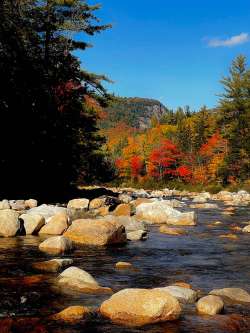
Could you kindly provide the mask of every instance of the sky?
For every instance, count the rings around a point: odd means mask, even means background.
[[[88,0],[90,4],[102,3],[102,9],[96,12],[102,23],[111,23],[114,27],[89,39],[94,47],[78,54],[84,69],[101,74],[105,74],[115,83],[107,85],[108,91],[120,96],[153,98],[159,100],[169,108],[188,105],[194,110],[198,110],[202,106],[215,107],[218,100],[218,96],[222,91],[222,87],[219,81],[223,75],[227,75],[230,64],[237,55],[244,54],[250,60],[250,0],[245,0],[139,0]]]

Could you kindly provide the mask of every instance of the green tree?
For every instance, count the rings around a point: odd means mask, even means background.
[[[250,178],[250,88],[250,72],[246,64],[246,59],[244,56],[240,55],[233,61],[229,71],[229,76],[223,78],[221,82],[224,87],[224,92],[221,96],[219,108],[220,110],[220,116],[219,123],[222,129],[223,135],[228,139],[229,145],[229,151],[225,161],[226,165],[224,168],[224,178],[228,180],[230,176],[242,180]]]
[[[209,118],[208,111],[205,105],[200,110],[194,117],[194,143],[195,150],[198,151],[202,145],[206,142],[208,138],[209,122]]]
[[[85,50],[89,45],[85,41],[87,35],[91,36],[106,29],[108,25],[99,25],[98,20],[94,14],[100,6],[89,6],[86,1],[75,0],[69,1],[49,0],[45,1],[25,0],[3,0],[0,5],[1,20],[0,25],[0,76],[1,84],[4,88],[0,90],[0,109],[1,115],[0,134],[1,142],[5,142],[0,158],[2,194],[17,197],[23,195],[43,196],[46,200],[50,196],[69,194],[69,185],[77,183],[80,173],[87,182],[95,172],[102,156],[99,150],[102,140],[98,134],[96,123],[97,114],[86,105],[85,100],[86,94],[102,102],[107,98],[106,92],[101,83],[105,76],[92,74],[85,70],[81,69],[79,61],[72,52],[77,49]]]

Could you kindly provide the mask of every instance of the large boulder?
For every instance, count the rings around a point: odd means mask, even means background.
[[[0,210],[9,209],[10,209],[10,205],[8,200],[5,199],[5,200],[0,201]]]
[[[209,296],[202,297],[196,304],[197,311],[201,314],[214,315],[220,313],[221,313],[224,307],[224,303],[220,297],[212,295],[207,295]]]
[[[89,209],[98,209],[105,206],[106,198],[104,197],[99,197],[101,198],[96,198],[90,201],[89,205]]]
[[[27,214],[37,214],[43,216],[47,222],[50,218],[58,213],[61,213],[66,212],[66,208],[52,205],[48,205],[44,204],[30,209],[27,212]]]
[[[136,211],[136,217],[140,220],[142,220],[148,223],[154,224],[158,224],[165,223],[171,225],[187,225],[191,226],[196,225],[196,220],[197,218],[195,212],[188,212],[182,213],[171,207],[166,202],[162,201],[155,202],[144,204],[137,206]]]
[[[27,199],[29,200],[25,200],[24,205],[25,203],[25,208],[29,209],[37,207],[38,203],[37,200],[33,199]]]
[[[28,235],[37,234],[41,228],[45,225],[45,220],[43,216],[36,214],[22,214],[20,217],[20,219],[24,221],[24,228],[27,236]]]
[[[90,218],[90,217],[92,214],[93,213],[88,211],[89,204],[89,200],[84,198],[80,199],[74,199],[69,201],[67,205],[67,214],[69,218],[70,222],[76,220],[86,218]],[[94,215],[95,217],[95,212]]]
[[[110,214],[110,210],[109,212],[110,207],[108,206],[105,206],[101,207],[97,209],[93,210],[97,213],[97,216],[102,216],[102,217],[106,216]]]
[[[69,239],[63,236],[54,236],[56,237],[51,237],[42,242],[39,246],[39,249],[42,251],[47,252],[53,254],[58,254],[67,252],[73,249],[72,241]]]
[[[59,278],[64,278],[77,279],[81,281],[89,284],[93,284],[98,285],[98,282],[87,272],[77,267],[73,266],[64,270],[59,276]]]
[[[181,313],[181,307],[177,299],[167,293],[162,293],[161,291],[154,289],[125,289],[118,292],[102,303],[100,310],[101,314],[116,323],[128,326],[141,326],[149,324],[174,320],[178,319]]]
[[[162,292],[166,292],[168,293],[177,299],[182,303],[187,304],[191,304],[195,303],[198,297],[198,293],[197,292],[193,290],[188,288],[184,288],[179,286],[174,285],[172,286],[158,288],[155,289],[158,290]]]
[[[64,231],[68,228],[68,220],[67,216],[65,212],[61,212],[63,213],[58,213],[49,219],[47,223],[43,226],[39,232],[39,234],[58,235],[62,235]]]
[[[70,289],[85,293],[110,293],[113,291],[109,288],[100,286],[98,282],[87,272],[77,267],[72,266],[63,271],[59,276],[58,285],[65,289]]]
[[[236,302],[250,303],[250,294],[246,291],[240,288],[226,288],[222,289],[216,289],[212,290],[209,294],[219,296],[224,297],[233,301]]]
[[[117,206],[113,212],[113,215],[116,216],[130,216],[131,214],[131,205],[129,204],[121,204]]]
[[[70,239],[74,242],[79,244],[92,245],[103,246],[113,244],[121,243],[125,243],[127,239],[125,230],[124,226],[123,226],[118,223],[114,221],[108,221],[104,219],[83,219],[81,220],[75,220],[72,224],[64,234],[64,235]]]
[[[46,261],[33,263],[32,266],[34,268],[41,271],[50,272],[57,272],[63,268],[72,264],[73,262],[73,260],[64,258],[65,259],[53,259]]]
[[[19,216],[18,212],[15,211],[10,209],[3,209],[5,210],[0,210],[0,236],[7,237],[11,237],[16,236],[19,231],[21,227],[20,221],[19,220]]]

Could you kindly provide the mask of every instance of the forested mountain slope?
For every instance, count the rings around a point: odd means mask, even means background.
[[[152,119],[160,120],[164,115],[168,113],[167,108],[160,102],[156,100],[152,99],[135,97],[129,98],[115,97],[108,107],[104,111],[102,119],[100,122],[100,127],[104,129],[104,128],[108,128],[113,127],[118,123],[122,122],[131,127],[141,129],[145,129],[150,127]]]

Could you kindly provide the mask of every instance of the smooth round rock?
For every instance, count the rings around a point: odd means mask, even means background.
[[[201,314],[214,315],[220,313],[221,313],[224,307],[224,303],[220,297],[212,295],[207,295],[209,296],[202,297],[196,304],[197,311]]]

